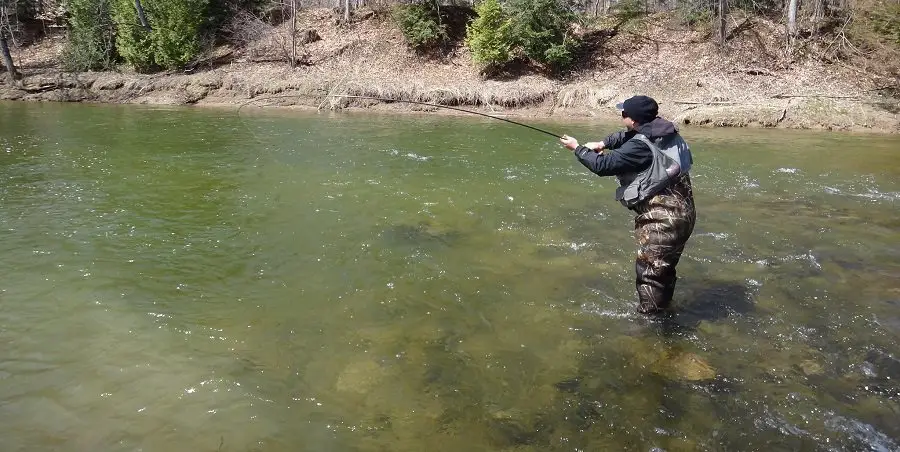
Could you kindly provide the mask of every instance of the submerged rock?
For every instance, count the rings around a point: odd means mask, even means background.
[[[561,392],[575,393],[579,388],[581,384],[582,377],[574,377],[572,378],[564,379],[554,384],[554,387]]]
[[[414,224],[402,223],[391,226],[384,230],[381,234],[384,239],[395,245],[412,245],[416,246],[431,245],[451,245],[461,239],[464,235],[461,230],[439,222],[431,218],[425,218]]]
[[[497,447],[516,447],[520,446],[533,445],[541,441],[542,435],[541,431],[529,422],[525,415],[517,410],[496,410],[489,412],[485,420],[488,431],[489,441]]]
[[[714,379],[717,374],[716,370],[705,360],[696,354],[689,352],[671,350],[663,353],[659,360],[657,360],[651,368],[657,373],[671,379],[681,379],[691,381],[697,381]]]
[[[411,225],[403,224],[401,225],[393,226],[385,231],[385,236],[392,241],[399,242],[419,243],[422,242],[439,241],[443,242],[453,236],[450,233],[431,228],[427,225]]]
[[[874,368],[874,372],[890,379],[900,379],[900,361],[892,355],[881,350],[872,350],[867,353],[865,362],[870,363]]]
[[[661,351],[659,343],[628,336],[623,336],[616,343],[620,350],[627,355],[630,361],[668,379],[694,381],[711,380],[716,378],[717,372],[705,359],[694,353],[671,347],[665,347]]]
[[[336,384],[336,389],[340,392],[352,392],[360,394],[368,393],[372,388],[380,383],[387,374],[386,370],[376,362],[368,359],[351,363],[344,369],[338,377]]]
[[[672,347],[664,347],[660,351],[660,344],[655,341],[650,341],[631,336],[622,336],[615,343],[621,353],[625,353],[629,360],[641,367],[645,368],[658,375],[673,380],[683,380],[692,381],[711,380],[716,378],[717,372],[708,362],[697,354]]]
[[[805,376],[809,376],[820,375],[824,372],[823,366],[814,360],[809,359],[802,361],[799,365],[800,369]]]

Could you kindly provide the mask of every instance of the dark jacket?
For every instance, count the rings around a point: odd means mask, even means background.
[[[605,146],[603,155],[580,145],[573,152],[581,164],[599,176],[611,176],[629,173],[637,173],[649,167],[652,161],[652,150],[643,142],[632,138],[639,132],[647,137],[652,141],[658,138],[673,134],[678,133],[675,124],[662,118],[658,117],[651,122],[638,126],[637,131],[624,131],[613,133],[604,139]]]

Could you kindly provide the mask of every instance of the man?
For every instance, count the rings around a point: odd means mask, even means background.
[[[615,107],[621,111],[626,131],[613,133],[600,142],[590,142],[580,146],[577,140],[566,135],[561,138],[562,145],[573,151],[579,162],[598,176],[615,176],[619,184],[615,199],[635,213],[635,235],[640,248],[635,261],[636,287],[639,301],[637,311],[643,314],[656,314],[666,309],[671,303],[677,279],[676,266],[694,227],[696,216],[691,182],[688,172],[692,164],[690,150],[673,123],[658,116],[658,103],[648,96],[633,96]]]

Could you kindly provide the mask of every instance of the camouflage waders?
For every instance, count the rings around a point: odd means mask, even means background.
[[[635,235],[640,248],[635,262],[636,278],[636,287],[639,299],[638,312],[649,314],[658,312],[668,307],[674,292],[676,280],[676,266],[695,225],[696,215],[692,191],[692,186],[689,175],[685,174],[675,183],[658,194],[634,207],[635,215]]]

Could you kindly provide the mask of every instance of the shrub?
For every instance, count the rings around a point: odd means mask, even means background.
[[[894,2],[880,2],[877,6],[873,8],[865,14],[867,20],[870,26],[880,40],[885,41],[892,44],[900,49],[900,3]]]
[[[435,47],[448,39],[445,25],[441,24],[436,4],[426,1],[427,2],[408,5],[399,5],[394,9],[393,17],[411,48],[419,50],[425,50]]]
[[[200,53],[199,35],[204,22],[208,0],[145,0],[141,2],[151,29],[145,28],[139,21],[133,0],[115,0],[113,16],[118,29],[116,40],[116,49],[123,58],[138,71],[144,72],[160,67],[168,69],[176,69],[182,67],[196,57]]]
[[[230,22],[240,15],[248,13],[255,16],[262,16],[266,10],[270,0],[209,0],[208,11],[208,17],[205,23],[204,32],[208,34],[216,34],[224,32]]]
[[[711,23],[715,15],[711,8],[710,3],[706,2],[701,3],[697,2],[686,2],[678,5],[677,10],[678,15],[682,23],[689,26],[703,25]]]
[[[558,70],[565,69],[572,61],[574,52],[579,44],[578,38],[569,35],[569,26],[578,19],[571,4],[566,0],[512,0],[511,8],[515,12],[512,18],[513,33],[516,41],[522,48],[527,56],[532,60]]]
[[[467,26],[465,43],[472,53],[473,59],[476,63],[490,69],[499,67],[511,60],[511,51],[514,44],[511,21],[505,17],[498,0],[484,0],[475,7],[478,17]]]
[[[140,72],[147,72],[155,67],[152,49],[152,39],[151,32],[142,26],[139,21],[133,0],[114,0],[112,16],[117,28],[116,41],[116,50],[123,59],[136,70]],[[142,3],[149,22],[152,16],[153,4],[146,0]]]
[[[67,41],[62,57],[63,64],[66,69],[74,71],[99,70],[112,68],[116,63],[115,44],[115,32],[111,14],[111,0],[70,0],[68,4],[69,22]]]
[[[844,13],[845,18],[838,17],[836,22],[846,23],[849,19],[849,25],[840,27],[836,38],[832,38],[828,47],[832,57],[845,60],[864,69],[868,73],[884,78],[888,86],[897,87],[896,80],[900,80],[900,5],[882,0],[861,0],[854,4],[851,10]],[[835,41],[839,44],[832,45]]]
[[[642,17],[647,14],[646,6],[643,0],[622,0],[611,7],[610,12],[618,21],[625,23]],[[708,9],[711,2],[684,1],[679,4],[679,8],[684,9],[697,10]]]
[[[200,53],[200,30],[203,26],[208,0],[161,0],[154,7],[155,14],[153,18],[153,47],[155,62],[164,68],[173,69],[182,67],[195,58]]]

